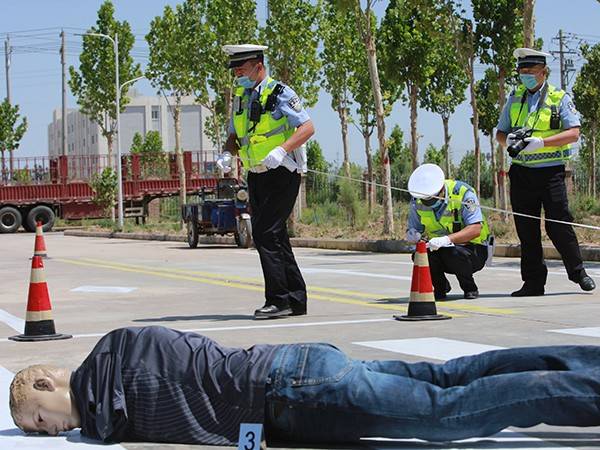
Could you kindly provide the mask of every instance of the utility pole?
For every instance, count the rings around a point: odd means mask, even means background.
[[[5,59],[6,81],[6,97],[10,105],[11,103],[10,77],[10,70],[11,54],[12,50],[10,44],[10,39],[8,35],[5,41]]]
[[[67,104],[66,81],[66,54],[65,35],[64,30],[61,30],[60,37],[61,35],[61,49],[62,81],[62,154],[63,156],[67,155]]]
[[[575,72],[573,64],[573,60],[569,58],[565,58],[565,55],[573,55],[577,54],[577,52],[567,49],[566,40],[565,36],[562,29],[560,29],[557,37],[553,38],[554,41],[558,40],[559,46],[559,50],[549,52],[555,57],[558,55],[560,66],[560,73],[561,89],[566,92],[569,80],[569,75]]]

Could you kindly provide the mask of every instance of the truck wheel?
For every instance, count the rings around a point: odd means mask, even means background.
[[[252,245],[252,228],[250,219],[245,219],[240,218],[237,222],[237,228],[236,232],[234,236],[237,245],[242,248],[250,248]]]
[[[191,220],[187,222],[187,230],[188,244],[190,248],[196,248],[198,244],[199,237],[198,226],[197,222],[193,220]]]
[[[0,233],[12,233],[16,232],[21,225],[22,221],[22,217],[20,212],[16,209],[12,207],[7,206],[0,209]]]
[[[35,231],[37,222],[40,221],[42,222],[42,229],[45,233],[51,230],[55,221],[55,216],[54,211],[50,208],[44,205],[39,205],[31,209],[26,218],[27,225],[31,230]]]

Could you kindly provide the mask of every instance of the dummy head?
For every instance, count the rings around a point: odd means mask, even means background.
[[[70,370],[43,365],[34,365],[22,370],[15,375],[10,387],[10,406],[11,414],[16,425],[25,432],[41,432],[56,436],[60,431],[67,431],[80,426],[80,417],[70,390]]]

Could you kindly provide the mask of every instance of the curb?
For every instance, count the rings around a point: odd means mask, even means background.
[[[414,252],[414,246],[403,240],[361,240],[309,238],[291,238],[290,241],[293,247],[298,247],[369,252],[394,253],[410,253]],[[73,230],[65,230],[64,236],[90,237],[147,240],[187,242],[186,236],[163,233],[135,233]],[[520,257],[521,251],[519,244],[497,244],[494,253],[495,257]],[[224,236],[200,236],[199,243],[204,244],[214,244],[235,245],[234,237]],[[580,246],[582,256],[585,261],[600,261],[600,247]],[[561,260],[560,254],[553,246],[543,246],[544,258],[552,260]]]

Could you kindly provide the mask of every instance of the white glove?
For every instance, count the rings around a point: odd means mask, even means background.
[[[506,143],[507,147],[510,146],[514,145],[517,141],[516,136],[514,133],[509,133],[506,138]]]
[[[527,142],[527,146],[522,150],[524,151],[534,151],[543,147],[544,147],[544,142],[542,138],[536,137],[528,137],[530,138],[525,138],[524,141]]]
[[[231,170],[232,155],[229,152],[225,152],[218,156],[216,163],[217,167],[221,170],[226,174],[230,172]]]
[[[279,167],[282,163],[287,154],[286,150],[279,146],[271,150],[269,154],[263,159],[262,164],[269,169],[273,169]]]
[[[405,238],[406,241],[410,243],[417,243],[421,238],[421,233],[416,230],[411,228],[412,229],[407,230]]]
[[[435,251],[443,247],[451,247],[454,245],[450,239],[449,236],[441,236],[443,237],[438,237],[430,239],[428,242],[427,246],[431,251]]]

